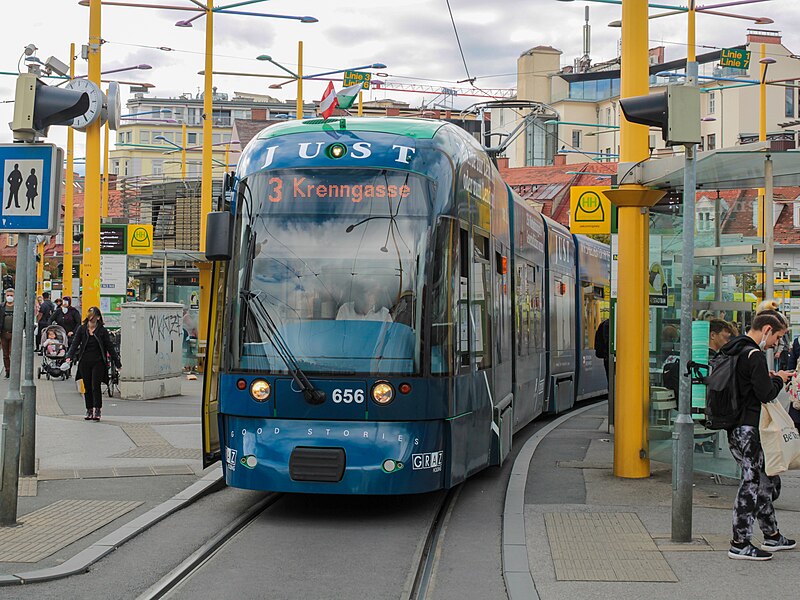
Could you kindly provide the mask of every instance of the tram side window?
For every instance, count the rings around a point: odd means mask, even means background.
[[[454,326],[456,311],[456,302],[458,287],[454,265],[458,255],[456,244],[456,222],[449,218],[442,218],[438,223],[434,238],[433,266],[431,276],[431,306],[429,311],[431,327],[431,373],[435,375],[445,375],[453,373],[455,336],[457,332]]]
[[[471,301],[470,322],[472,333],[472,349],[478,368],[482,369],[490,367],[492,363],[491,338],[491,313],[489,309],[491,307],[492,273],[489,257],[489,237],[476,233],[474,237],[474,248],[472,270]]]

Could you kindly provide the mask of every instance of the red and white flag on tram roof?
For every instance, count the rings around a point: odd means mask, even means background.
[[[337,107],[337,97],[334,88],[333,82],[329,81],[328,85],[322,96],[320,103],[320,113],[323,118],[327,120],[333,113],[335,108]]]

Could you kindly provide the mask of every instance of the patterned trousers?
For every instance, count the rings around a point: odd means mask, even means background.
[[[734,504],[732,524],[733,542],[750,542],[754,518],[758,519],[760,530],[766,535],[775,535],[778,531],[773,502],[779,497],[781,489],[781,481],[779,476],[767,476],[764,470],[764,455],[760,442],[759,433],[756,427],[744,425],[733,429],[728,435],[729,447],[734,458],[741,468],[742,478]]]

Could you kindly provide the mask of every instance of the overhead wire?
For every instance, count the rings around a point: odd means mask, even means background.
[[[446,0],[448,10],[452,24],[459,50],[464,66],[467,77],[467,81],[474,84],[474,78],[471,77],[467,64],[460,39],[457,27],[454,18],[452,10],[450,3],[450,0]]]

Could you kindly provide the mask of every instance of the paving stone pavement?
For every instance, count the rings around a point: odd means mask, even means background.
[[[557,579],[561,581],[642,581],[661,582],[678,581],[658,547],[636,514],[632,513],[559,512],[543,514]]]
[[[138,507],[143,502],[131,501],[61,500],[41,509],[25,515],[18,520],[19,526],[12,528],[0,528],[0,562],[37,562]]]

